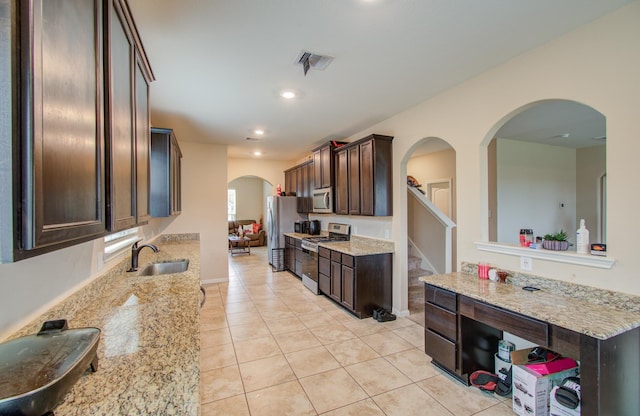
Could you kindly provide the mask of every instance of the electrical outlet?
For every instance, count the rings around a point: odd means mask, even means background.
[[[520,266],[521,270],[530,271],[532,271],[532,258],[528,257],[521,256],[520,259]]]
[[[384,237],[385,239],[389,239],[390,237],[390,233],[389,229],[385,229],[384,233]]]

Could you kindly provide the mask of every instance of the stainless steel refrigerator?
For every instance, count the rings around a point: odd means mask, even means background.
[[[290,196],[269,196],[267,199],[267,234],[268,258],[269,264],[272,264],[273,255],[272,250],[280,248],[285,249],[284,233],[290,232],[294,232],[294,222],[300,220],[304,220],[308,219],[307,214],[301,214],[297,212],[297,206],[296,197]]]

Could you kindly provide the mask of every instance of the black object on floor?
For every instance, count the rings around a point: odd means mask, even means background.
[[[373,311],[373,318],[379,322],[385,322],[392,321],[396,319],[396,316],[390,312],[387,311],[383,308],[379,308]]]

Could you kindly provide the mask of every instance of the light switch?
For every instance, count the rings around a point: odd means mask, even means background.
[[[528,257],[521,256],[520,259],[520,266],[521,270],[530,271],[532,271],[532,258]]]

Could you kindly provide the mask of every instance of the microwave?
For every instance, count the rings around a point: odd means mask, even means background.
[[[313,192],[313,213],[333,213],[333,188],[329,187],[328,188],[314,189]]]

